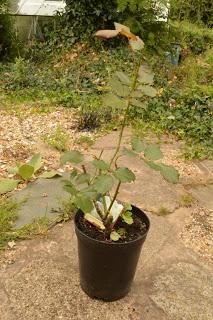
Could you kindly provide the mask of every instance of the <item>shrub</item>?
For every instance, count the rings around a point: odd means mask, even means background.
[[[13,48],[13,40],[12,27],[12,23],[10,18],[7,13],[7,0],[0,0],[0,59],[2,59],[7,57],[12,54]]]
[[[112,111],[109,107],[103,106],[102,99],[97,95],[90,95],[92,96],[88,96],[82,97],[80,105],[80,109],[78,119],[78,129],[81,130],[94,130],[100,127],[101,127],[101,125],[109,123],[112,119]]]
[[[188,1],[182,0],[172,0],[170,1],[171,5],[171,18],[181,21],[182,20],[186,20],[190,22],[202,25],[203,24],[209,27],[211,27],[213,23],[213,16],[212,1],[210,0],[186,0]]]
[[[191,50],[194,54],[198,54],[203,52],[211,47],[213,42],[213,30],[209,28],[203,27],[199,27],[195,24],[183,21],[184,22],[176,22],[178,21],[171,23],[172,31],[173,35],[175,38],[175,40],[181,43],[182,47],[186,46],[187,47],[191,49]]]

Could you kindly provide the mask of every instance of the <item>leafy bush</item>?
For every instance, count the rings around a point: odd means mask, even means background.
[[[112,111],[110,108],[103,106],[102,100],[100,96],[96,95],[97,96],[91,95],[93,96],[86,96],[82,97],[80,104],[80,108],[78,118],[78,129],[81,130],[94,130],[101,127],[101,125],[109,123],[112,119],[113,116]]]
[[[61,41],[67,47],[71,46],[76,42],[85,38],[86,40],[88,33],[92,39],[91,34],[98,28],[106,27],[112,25],[113,21],[116,20],[117,15],[116,6],[116,2],[111,0],[104,1],[96,0],[91,1],[83,0],[66,0],[66,10],[64,14],[57,16],[56,26],[52,25],[47,26],[46,36],[51,46],[60,45]]]
[[[12,23],[10,18],[8,14],[7,13],[7,5],[8,1],[6,0],[0,0],[0,59],[5,58],[10,56],[14,48],[13,38],[12,27]]]
[[[101,0],[86,1],[88,0],[66,0],[67,5],[65,13],[57,15],[54,23],[48,23],[44,29],[45,38],[51,48],[58,48],[66,46],[68,48],[80,40],[86,40],[97,44],[91,35],[98,28],[104,28],[109,29],[113,26],[113,21],[125,22],[133,31],[141,35],[144,40],[148,41],[148,45],[154,47],[160,44],[159,39],[159,35],[166,31],[165,23],[161,22],[156,19],[158,17],[162,18],[164,14],[164,5],[168,2],[165,0],[160,0],[160,5],[156,5],[155,0],[110,0],[103,1]],[[116,43],[120,43],[121,40],[114,40],[110,43],[106,41],[102,46],[112,47]]]
[[[213,16],[212,1],[210,0],[186,0],[188,1],[182,0],[172,0],[170,1],[171,7],[171,18],[175,19],[176,20],[185,20],[198,24],[203,24],[209,27],[211,27],[213,23]]]
[[[212,47],[213,39],[213,30],[209,28],[201,27],[199,27],[195,24],[194,24],[187,22],[176,22],[178,21],[171,23],[172,31],[172,33],[175,38],[175,40],[181,43],[182,47],[187,47],[191,49],[191,50],[194,54],[198,54],[203,52],[209,48]]]
[[[167,36],[167,31],[165,22],[160,20],[166,20],[167,6],[168,2],[164,0],[160,0],[156,6],[156,0],[117,0],[118,6],[118,10],[122,13],[121,20],[135,32],[137,32],[146,42],[146,46],[151,47],[157,49],[158,46],[162,46],[164,37]]]
[[[142,122],[148,123],[150,127],[158,128],[162,132],[167,132],[175,135],[178,139],[185,140],[189,143],[185,150],[185,156],[190,159],[195,158],[204,158],[206,157],[213,158],[213,148],[212,144],[213,138],[213,124],[212,111],[211,107],[213,103],[213,92],[207,95],[205,92],[201,92],[198,87],[193,90],[189,90],[183,93],[179,92],[175,87],[172,87],[164,92],[161,97],[151,100],[146,110],[139,110],[139,112],[132,114],[132,117],[143,120]]]

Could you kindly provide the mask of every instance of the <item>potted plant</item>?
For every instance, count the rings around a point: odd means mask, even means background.
[[[85,164],[83,154],[76,150],[72,150],[62,155],[61,160],[62,166],[68,162],[76,165],[71,171],[69,180],[64,180],[64,189],[71,194],[71,200],[78,210],[75,216],[75,227],[78,243],[81,288],[91,297],[111,301],[121,298],[129,292],[136,268],[142,245],[147,235],[150,224],[148,217],[138,208],[128,203],[122,203],[118,201],[120,187],[122,183],[132,183],[135,179],[135,175],[129,168],[123,167],[117,162],[122,153],[132,157],[139,157],[149,166],[158,171],[169,181],[174,183],[178,182],[178,173],[174,168],[155,161],[161,159],[163,155],[158,145],[150,144],[146,145],[135,136],[131,141],[131,149],[121,149],[121,145],[124,129],[127,124],[128,115],[131,107],[144,107],[143,99],[144,95],[154,97],[157,91],[153,88],[153,73],[146,67],[141,65],[141,57],[139,53],[144,47],[143,41],[132,33],[128,27],[115,23],[115,30],[102,30],[97,32],[96,36],[107,39],[121,34],[128,38],[130,47],[136,54],[135,65],[132,77],[121,71],[117,72],[110,81],[111,91],[104,97],[104,101],[108,106],[119,108],[123,115],[119,133],[118,142],[110,161],[103,161],[104,149],[98,156],[93,159],[89,165],[93,169],[89,170]]]

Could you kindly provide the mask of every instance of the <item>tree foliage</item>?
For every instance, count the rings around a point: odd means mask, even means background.
[[[7,13],[7,5],[8,1],[6,0],[0,0],[0,59],[4,58],[5,57],[11,53],[12,47],[12,27],[11,20]]]
[[[187,20],[190,22],[198,24],[204,24],[210,28],[213,24],[213,8],[212,1],[210,0],[186,0],[188,1],[182,0],[171,0],[171,17],[174,19],[183,20]]]

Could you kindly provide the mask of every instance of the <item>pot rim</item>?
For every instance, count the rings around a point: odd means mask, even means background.
[[[99,240],[98,240],[87,235],[77,226],[77,218],[79,213],[83,213],[84,214],[82,210],[78,209],[74,217],[75,228],[78,233],[89,241],[94,241],[94,242],[103,244],[111,246],[120,246],[124,245],[133,244],[141,241],[141,239],[146,238],[148,232],[150,228],[150,221],[147,215],[139,208],[133,205],[132,206],[133,210],[134,208],[138,210],[142,213],[145,218],[146,221],[145,222],[147,228],[145,233],[144,233],[136,238],[136,239],[124,242],[110,242]]]

